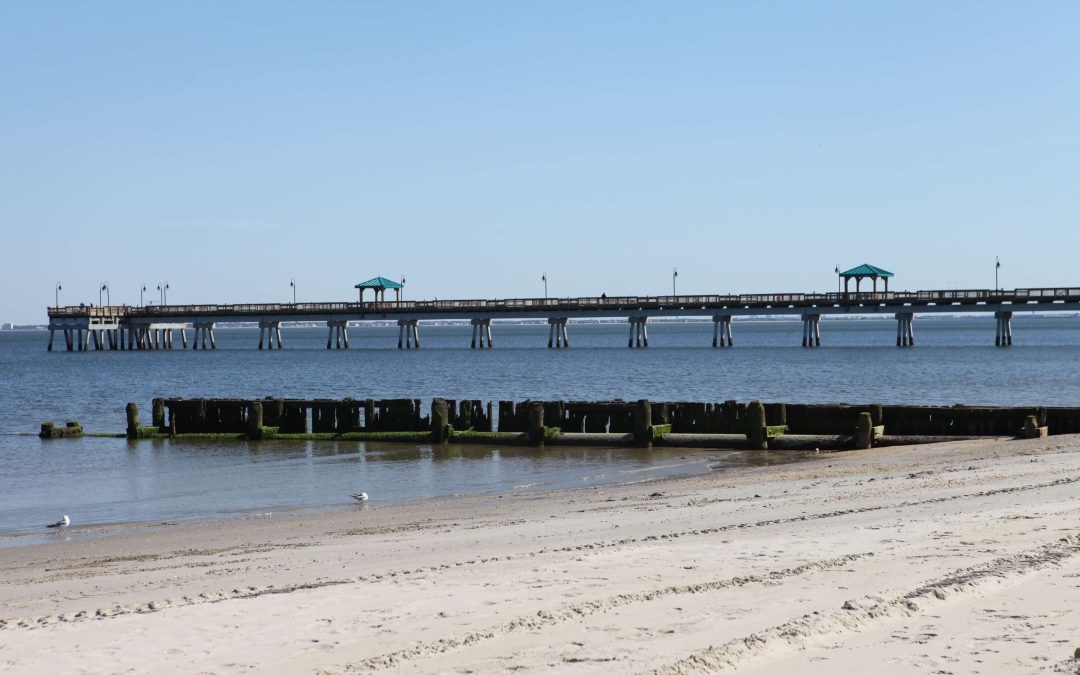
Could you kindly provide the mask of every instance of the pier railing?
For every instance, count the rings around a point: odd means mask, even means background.
[[[291,315],[301,318],[307,315],[334,314],[403,314],[413,312],[458,314],[472,312],[538,312],[628,310],[654,311],[694,309],[849,306],[884,305],[895,306],[916,305],[1080,302],[1080,287],[1060,287],[1005,290],[982,289],[840,293],[801,293],[651,296],[613,296],[562,298],[417,300],[377,302],[263,303],[131,306],[127,305],[97,307],[89,306],[50,307],[47,312],[50,318],[80,317],[103,318],[169,318],[173,317]]]

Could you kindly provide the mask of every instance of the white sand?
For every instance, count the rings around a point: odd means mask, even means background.
[[[826,455],[807,463],[747,469],[648,484],[504,498],[466,498],[394,508],[366,508],[314,515],[268,516],[192,524],[116,528],[102,534],[76,531],[51,544],[0,551],[0,667],[9,672],[538,672],[871,672],[1077,672],[1080,629],[1080,436],[1026,441],[973,442]]]

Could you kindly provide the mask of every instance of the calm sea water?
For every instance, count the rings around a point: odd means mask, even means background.
[[[396,350],[397,327],[350,328],[351,350],[325,350],[326,329],[284,328],[285,350],[259,352],[256,329],[218,330],[218,351],[46,353],[47,333],[0,332],[0,528],[0,532],[30,531],[68,512],[80,524],[205,517],[246,511],[340,503],[353,491],[366,489],[377,503],[464,493],[564,488],[703,471],[722,454],[659,450],[471,448],[341,443],[277,443],[137,442],[91,438],[42,442],[33,436],[43,420],[79,420],[88,431],[122,432],[126,402],[136,401],[148,417],[150,399],[156,396],[419,398],[562,399],[744,400],[937,404],[1080,405],[1080,317],[1016,317],[1012,349],[994,348],[994,318],[918,319],[915,349],[896,349],[894,321],[822,321],[822,348],[801,350],[799,322],[734,322],[735,349],[712,349],[710,323],[651,323],[649,349],[626,349],[626,324],[571,324],[569,350],[546,350],[547,326],[494,326],[495,349],[469,350],[470,326],[421,327],[422,350]]]

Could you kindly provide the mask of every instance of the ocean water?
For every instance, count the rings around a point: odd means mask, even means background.
[[[571,349],[546,350],[547,326],[493,326],[495,349],[469,350],[470,326],[421,326],[422,350],[397,350],[397,326],[350,328],[351,350],[325,350],[326,329],[284,327],[285,350],[257,351],[257,329],[219,329],[217,351],[46,353],[46,332],[0,332],[0,522],[0,533],[32,531],[68,512],[80,524],[208,517],[234,513],[343,503],[354,490],[369,491],[374,504],[458,494],[566,488],[704,471],[725,461],[726,453],[653,449],[469,447],[331,442],[240,443],[89,438],[42,442],[34,435],[42,421],[78,420],[90,432],[123,432],[125,403],[135,400],[146,418],[154,396],[420,398],[526,399],[530,398],[722,401],[727,399],[802,402],[868,402],[926,404],[1080,405],[1080,317],[1016,316],[1013,348],[995,349],[993,316],[915,321],[916,348],[895,348],[895,321],[822,321],[822,348],[802,350],[800,322],[734,321],[734,349],[711,349],[712,323],[651,323],[649,349],[627,349],[627,324],[569,324]]]

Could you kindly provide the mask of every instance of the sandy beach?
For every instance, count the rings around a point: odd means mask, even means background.
[[[468,497],[383,508],[365,506],[317,514],[266,514],[197,523],[162,523],[66,532],[51,543],[0,550],[0,665],[12,673],[149,672],[415,673],[560,672],[758,673],[929,672],[947,673],[1078,672],[1074,652],[1080,644],[1080,436],[984,441],[818,455],[798,463],[742,467],[689,478],[533,495]]]

